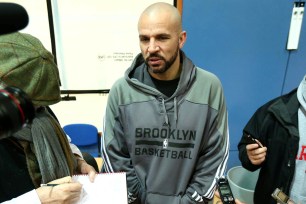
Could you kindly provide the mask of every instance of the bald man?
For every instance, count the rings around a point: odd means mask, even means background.
[[[182,22],[180,13],[175,7],[166,3],[155,3],[144,10],[139,19],[138,25],[139,41],[141,53],[137,55],[132,64],[126,71],[124,77],[118,80],[110,90],[106,112],[103,148],[104,172],[127,172],[128,203],[173,204],[205,203],[213,198],[216,183],[215,178],[223,175],[228,157],[229,146],[228,142],[227,111],[222,86],[219,79],[215,75],[195,66],[181,49],[186,41],[186,33],[182,28]]]

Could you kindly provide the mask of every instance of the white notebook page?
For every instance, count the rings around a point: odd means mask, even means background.
[[[127,204],[127,196],[126,177],[126,173],[122,172],[123,173],[100,173],[96,175],[94,183],[90,182],[88,175],[76,175],[72,176],[72,179],[79,182],[83,184],[83,190],[81,198],[77,204],[82,204],[84,203],[89,204],[106,203],[123,204]]]

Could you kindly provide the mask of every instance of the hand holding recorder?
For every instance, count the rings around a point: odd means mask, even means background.
[[[242,202],[236,198],[234,198],[234,197],[227,179],[225,178],[221,178],[217,179],[217,189],[215,193],[215,196],[221,200],[219,201],[217,201],[216,204],[247,204]]]
[[[261,142],[257,139],[254,138],[250,135],[247,136],[249,143],[250,144],[246,145],[247,154],[249,159],[253,165],[258,165],[262,164],[265,160],[266,157],[267,147],[264,147]]]

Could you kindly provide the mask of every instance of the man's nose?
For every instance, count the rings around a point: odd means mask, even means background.
[[[160,49],[159,45],[157,44],[155,40],[150,40],[150,43],[149,43],[147,51],[150,53],[153,53],[159,51]]]

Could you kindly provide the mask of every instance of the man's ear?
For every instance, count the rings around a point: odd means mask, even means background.
[[[179,45],[180,49],[184,46],[184,42],[185,43],[187,38],[187,34],[186,31],[182,31],[180,34],[179,39]]]

